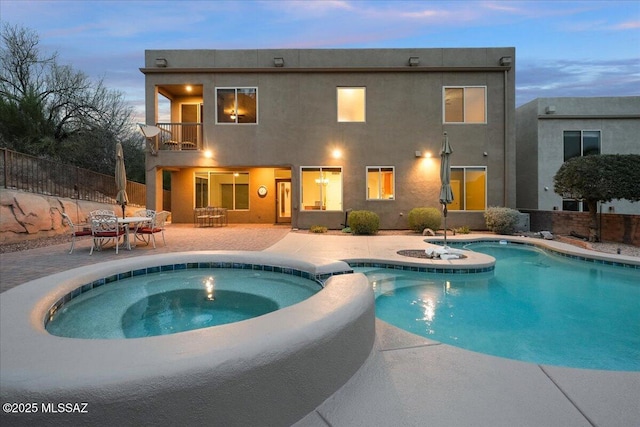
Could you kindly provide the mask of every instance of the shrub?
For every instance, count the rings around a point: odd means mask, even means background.
[[[416,232],[421,233],[426,229],[439,230],[441,223],[441,211],[436,208],[431,208],[422,207],[411,209],[408,214],[408,222],[411,229]]]
[[[460,226],[462,227],[455,228],[454,231],[458,234],[469,234],[470,232],[470,228],[467,226]]]
[[[348,217],[348,225],[354,235],[370,235],[378,233],[380,221],[379,217],[375,212],[364,210],[352,211]]]
[[[515,232],[515,228],[518,222],[520,212],[514,209],[503,207],[490,207],[485,211],[484,215],[487,227],[494,232],[498,234],[512,234]]]
[[[318,225],[314,225],[310,227],[309,231],[312,233],[325,233],[328,231],[327,227]]]

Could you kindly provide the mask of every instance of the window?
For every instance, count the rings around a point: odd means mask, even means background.
[[[342,210],[342,167],[301,167],[301,210],[309,211],[312,210],[321,210],[338,211]]]
[[[564,155],[564,162],[574,157],[600,154],[600,131],[563,131]]]
[[[600,154],[600,143],[601,139],[600,131],[563,131],[564,157],[565,162],[571,158],[592,155],[596,155]],[[581,201],[570,199],[562,199],[562,211],[584,211],[586,208]]]
[[[563,199],[562,204],[562,210],[565,211],[575,211],[579,212],[583,211],[583,205],[582,201],[577,200],[573,199]]]
[[[257,88],[216,88],[217,103],[216,110],[216,123],[221,124],[257,124]]]
[[[486,123],[486,87],[444,87],[444,123]]]
[[[209,206],[222,207],[232,210],[245,210],[249,209],[249,173],[245,172],[197,172],[195,175],[195,208]]]
[[[454,197],[454,201],[449,206],[449,210],[456,210],[477,211],[486,209],[486,167],[451,167],[451,186]]]
[[[364,87],[339,87],[337,90],[337,114],[338,122],[365,122],[365,104],[366,92]]]
[[[367,193],[366,198],[369,200],[393,200],[395,196],[394,185],[394,167],[366,167],[367,177]]]

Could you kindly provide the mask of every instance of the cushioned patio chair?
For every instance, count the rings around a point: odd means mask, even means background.
[[[155,234],[160,233],[162,234],[163,243],[166,247],[164,232],[166,220],[168,219],[169,213],[168,211],[162,211],[158,212],[151,210],[143,210],[136,213],[136,216],[146,216],[150,218],[150,221],[141,225],[135,232],[138,239],[143,241],[148,245],[151,240],[152,243],[155,250],[156,247]]]
[[[90,218],[91,223],[92,237],[92,245],[90,255],[92,255],[94,249],[99,250],[104,246],[106,242],[113,240],[115,244],[116,255],[119,250],[120,239],[125,237],[126,229],[118,224],[118,218],[114,215],[95,215]]]
[[[76,237],[91,236],[92,234],[91,228],[89,224],[83,225],[75,225],[71,219],[66,213],[62,213],[62,223],[70,228],[71,236],[72,236],[71,243],[71,247],[69,253],[70,255],[74,249],[75,241]]]

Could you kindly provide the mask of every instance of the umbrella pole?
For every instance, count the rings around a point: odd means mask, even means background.
[[[443,204],[444,222],[444,247],[448,246],[447,245],[447,209],[446,204]]]
[[[123,220],[125,217],[125,206],[126,205],[122,204],[122,208]]]

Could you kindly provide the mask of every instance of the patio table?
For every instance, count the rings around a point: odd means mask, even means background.
[[[135,226],[134,231],[134,237],[136,231],[140,225],[151,220],[151,218],[147,217],[141,217],[143,216],[136,217],[132,217],[118,218],[118,224],[124,225],[126,231],[125,234],[125,243],[128,250],[131,250],[130,229],[133,224]]]

